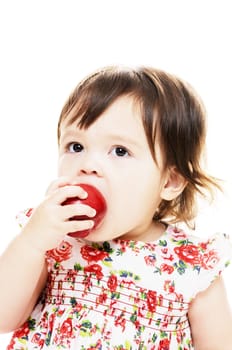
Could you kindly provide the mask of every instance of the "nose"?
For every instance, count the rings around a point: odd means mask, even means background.
[[[96,175],[98,175],[98,172],[96,170],[89,168],[88,168],[84,167],[86,168],[81,168],[80,170],[80,174],[91,175],[91,174]]]
[[[94,155],[90,156],[91,155],[87,155],[82,158],[79,169],[79,174],[82,175],[93,175],[101,177],[102,175],[102,169],[100,161],[95,154],[95,157]]]

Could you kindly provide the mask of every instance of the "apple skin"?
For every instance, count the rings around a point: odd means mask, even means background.
[[[106,212],[107,208],[106,201],[102,194],[94,186],[87,184],[79,184],[77,185],[81,187],[88,193],[88,197],[84,199],[79,199],[78,197],[68,198],[62,203],[62,205],[66,205],[80,203],[85,204],[91,207],[96,210],[96,215],[93,217],[89,217],[85,215],[75,216],[69,219],[72,220],[90,220],[90,219],[94,221],[94,226],[90,229],[68,233],[69,236],[77,238],[83,238],[87,236],[90,232],[97,228],[100,223],[102,220]]]

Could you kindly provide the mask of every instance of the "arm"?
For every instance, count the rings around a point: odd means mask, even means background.
[[[1,302],[0,315],[0,332],[2,333],[9,332],[19,327],[27,319],[33,308],[46,281],[47,275],[45,260],[43,253],[31,247],[22,234],[14,239],[0,258],[0,298]]]
[[[194,345],[196,350],[232,350],[232,340],[231,336],[232,332],[232,315],[226,294],[225,288],[223,282],[222,277],[218,277],[207,290],[198,294],[191,304],[189,312],[189,317],[192,333]]]
[[[80,204],[67,205],[63,206],[62,204],[67,198],[72,197],[86,198],[86,192],[79,186],[72,186],[72,183],[63,179],[59,179],[50,186],[47,196],[44,200],[33,212],[30,218],[18,236],[14,239],[0,258],[0,333],[9,332],[21,326],[26,320],[30,314],[45,284],[47,277],[47,272],[45,260],[46,251],[57,247],[64,238],[67,232],[73,232],[90,228],[93,224],[92,220],[77,221],[68,219],[77,215],[86,215],[90,217],[95,215],[95,210],[86,205]]]

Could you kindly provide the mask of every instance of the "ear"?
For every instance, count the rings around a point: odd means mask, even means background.
[[[170,201],[176,198],[182,193],[184,189],[187,184],[187,182],[184,178],[177,170],[175,167],[169,167],[167,171],[166,177],[161,193],[161,198],[165,200]]]

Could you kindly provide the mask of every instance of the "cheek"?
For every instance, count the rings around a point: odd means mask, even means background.
[[[58,170],[58,174],[59,178],[61,176],[67,176],[72,175],[72,168],[71,163],[66,159],[68,158],[64,157],[61,156],[58,161],[58,167],[57,172]]]
[[[62,157],[58,159],[57,169],[58,175],[59,176],[63,176],[64,174],[64,163],[62,159]]]
[[[121,198],[119,194],[117,197],[117,201],[127,212],[135,213],[135,215],[140,215],[145,212],[151,212],[155,211],[160,202],[161,198],[162,184],[162,179],[159,174],[155,174],[152,176],[148,176],[149,172],[146,174],[140,174],[140,176],[136,176],[131,178],[128,182],[123,184],[123,188],[118,192],[121,193]]]

